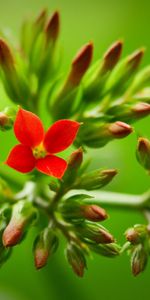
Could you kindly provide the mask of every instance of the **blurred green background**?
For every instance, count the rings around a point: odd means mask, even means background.
[[[46,300],[50,299],[55,300],[66,300],[117,299],[135,299],[139,300],[147,298],[150,290],[149,279],[150,271],[148,267],[144,274],[137,278],[133,278],[130,272],[129,258],[125,255],[119,258],[113,260],[96,256],[88,262],[88,270],[82,280],[75,277],[64,258],[64,248],[62,244],[57,253],[45,269],[37,272],[34,268],[32,253],[32,247],[33,237],[35,233],[33,229],[28,236],[27,240],[19,246],[15,248],[13,256],[0,271],[0,300]],[[125,42],[124,55],[131,52],[137,48],[143,46],[147,48],[143,64],[148,64],[150,60],[150,4],[149,0],[128,0],[124,1],[116,0],[78,0],[74,1],[66,0],[29,0],[25,1],[15,0],[0,0],[0,28],[11,28],[11,30],[17,38],[23,17],[29,14],[37,14],[41,8],[48,7],[51,12],[56,9],[60,10],[62,27],[61,40],[63,44],[64,58],[64,68],[68,68],[71,60],[78,48],[88,41],[93,40],[95,47],[94,60],[100,57],[108,46],[118,38],[122,38]],[[138,132],[142,133],[150,138],[149,118],[139,122],[135,126],[135,132],[129,137],[119,142],[117,141],[111,143],[103,149],[91,151],[93,158],[93,163],[92,167],[117,167],[119,170],[119,175],[107,189],[127,193],[141,193],[148,189],[150,180],[143,170],[137,163],[135,158],[136,136]],[[136,223],[144,222],[143,217],[135,212],[124,211],[116,209],[108,210],[111,217],[107,222],[107,227],[111,230],[121,243],[124,241],[123,234],[126,228]],[[5,159],[9,149],[13,145],[14,141],[9,132],[7,136],[6,142],[4,142],[4,136],[1,132],[0,137],[0,150],[1,160]],[[4,105],[4,101],[1,94],[0,105],[0,110]],[[13,172],[9,171],[13,176]]]

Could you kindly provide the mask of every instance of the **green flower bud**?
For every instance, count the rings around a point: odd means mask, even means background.
[[[83,194],[78,194],[80,195],[76,195],[72,196],[65,200],[61,201],[60,205],[58,206],[58,210],[61,214],[64,219],[69,222],[75,222],[75,223],[79,222],[79,223],[85,218],[84,213],[85,208],[83,208],[87,205],[84,205],[84,200],[88,199],[86,198],[91,198],[91,196]]]
[[[45,266],[47,263],[49,256],[51,256],[57,249],[59,241],[58,238],[54,232],[51,228],[45,228],[37,237],[34,243],[34,248],[33,246],[35,265],[37,269],[39,269]]]
[[[132,133],[132,127],[129,125],[120,121],[113,123],[93,124],[90,122],[81,127],[78,135],[78,139],[84,144],[89,147],[96,148],[102,147],[114,139],[118,139],[123,138],[127,136]]]
[[[136,225],[132,228],[130,228],[126,231],[125,236],[126,234],[126,239],[132,244],[134,245],[135,244],[143,243],[148,237],[149,233],[148,235],[148,230],[146,225]]]
[[[131,258],[131,262],[132,274],[135,276],[139,275],[139,274],[145,270],[148,260],[148,253],[142,244],[140,244],[136,246],[133,251]]]
[[[76,226],[76,229],[83,240],[87,240],[85,239],[91,240],[98,244],[107,244],[115,242],[113,237],[106,228],[105,228],[99,224],[97,224],[87,221],[86,220],[83,224]]]
[[[81,189],[92,190],[99,189],[103,187],[109,183],[117,173],[117,170],[113,169],[110,169],[106,170],[98,170],[90,172],[78,178],[73,187],[77,189]]]
[[[138,161],[146,170],[150,170],[150,141],[148,139],[141,137],[138,139],[138,143],[136,152],[136,156]]]
[[[114,243],[108,244],[102,244],[104,245],[98,244],[99,245],[91,243],[89,245],[90,250],[100,255],[112,258],[118,256],[120,254],[120,250],[121,250],[120,246]]]
[[[63,182],[67,187],[73,184],[73,183],[78,175],[78,172],[83,160],[83,152],[82,148],[78,148],[80,149],[75,150],[70,156],[68,160],[68,165],[67,169],[63,178]]]
[[[149,86],[150,82],[150,66],[148,66],[146,67],[142,70],[138,72],[138,73],[135,77],[131,85],[128,89],[125,94],[125,99],[131,99],[131,96],[138,92],[142,89],[148,86]]]
[[[137,70],[138,67],[140,63],[144,53],[144,49],[139,49],[132,54],[127,57],[120,62],[113,71],[108,80],[105,87],[105,92],[111,91],[112,94],[116,96],[119,95],[125,91],[123,90],[125,90],[129,80],[131,79]]]
[[[66,251],[66,255],[68,262],[71,266],[75,274],[80,277],[83,277],[84,273],[84,269],[86,268],[86,262],[85,257],[83,251],[79,246],[72,242],[69,242]]]
[[[10,247],[15,245],[19,243],[22,239],[25,233],[29,227],[37,218],[37,209],[34,207],[33,207],[32,203],[27,201],[28,200],[20,200],[18,203],[14,204],[12,211],[12,215],[10,220],[9,223],[4,231],[3,236],[3,243],[5,247]]]
[[[16,117],[16,110],[10,107],[7,107],[3,110],[5,111],[0,112],[0,129],[3,130],[7,130],[12,129],[14,121]]]
[[[20,66],[19,62],[14,61],[14,59],[12,55],[11,50],[8,45],[5,41],[0,39],[0,55],[1,59],[0,60],[1,74],[1,78],[6,92],[9,98],[15,103],[27,101],[29,100],[30,92],[28,81],[25,75],[22,71],[22,66]]]
[[[110,73],[117,63],[120,57],[122,50],[122,41],[118,41],[112,45],[107,51],[102,59],[92,66],[85,76],[83,83],[84,88],[83,89],[83,97],[86,103],[99,101],[100,97],[102,97],[103,93],[103,89],[107,79],[110,74]]]
[[[72,63],[70,72],[69,73],[66,79],[62,82],[55,95],[52,95],[51,98],[54,99],[51,108],[51,110],[56,119],[63,118],[69,116],[75,112],[76,111],[81,99],[81,95],[82,91],[81,86],[79,89],[79,85],[82,79],[90,64],[92,57],[93,47],[92,43],[89,43],[82,48],[76,56]]]
[[[111,121],[122,120],[120,121],[126,122],[130,124],[136,121],[149,115],[150,113],[150,104],[142,102],[138,102],[140,103],[129,104],[115,105],[108,109],[106,113]]]

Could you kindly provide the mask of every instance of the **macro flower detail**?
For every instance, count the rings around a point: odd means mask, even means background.
[[[61,120],[57,121],[48,129],[46,133],[44,132],[44,128],[41,121],[38,116],[30,112],[20,108],[17,114],[16,119],[14,125],[14,132],[16,137],[20,143],[13,148],[9,154],[7,159],[5,163],[10,167],[22,173],[26,173],[30,172],[35,168],[39,171],[47,175],[56,177],[60,179],[64,174],[67,168],[67,162],[63,159],[54,155],[69,147],[74,141],[76,137],[80,124],[79,122],[68,120]]]

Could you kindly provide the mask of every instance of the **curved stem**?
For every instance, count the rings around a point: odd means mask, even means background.
[[[91,192],[83,190],[75,190],[77,191],[72,191],[69,193],[67,194],[84,194],[92,196],[93,198],[84,200],[84,203],[91,204],[103,205],[109,207],[113,208],[113,207],[117,208],[136,209],[150,209],[150,190],[149,190],[143,194],[139,195],[125,194],[113,192],[105,191],[91,191]]]

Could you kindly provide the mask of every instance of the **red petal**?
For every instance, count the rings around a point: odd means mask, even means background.
[[[34,147],[40,144],[42,141],[44,137],[44,129],[41,120],[34,114],[28,111],[24,110],[20,108],[17,114],[16,119],[14,125],[14,131],[17,138],[21,143],[30,147]]]
[[[57,178],[62,178],[67,167],[67,162],[63,159],[53,155],[48,155],[44,158],[38,159],[36,163],[36,168],[41,172],[47,175],[56,177]]]
[[[32,153],[32,151],[29,147],[25,145],[19,144],[20,145],[16,145],[11,151],[6,161],[6,164],[10,167],[22,173],[27,173],[32,171],[35,166],[35,161],[36,161]]]
[[[76,137],[80,124],[80,123],[74,121],[66,120],[60,120],[56,122],[50,127],[46,133],[44,140],[44,145],[46,149],[49,153],[57,153],[62,151],[69,147],[72,144]]]

